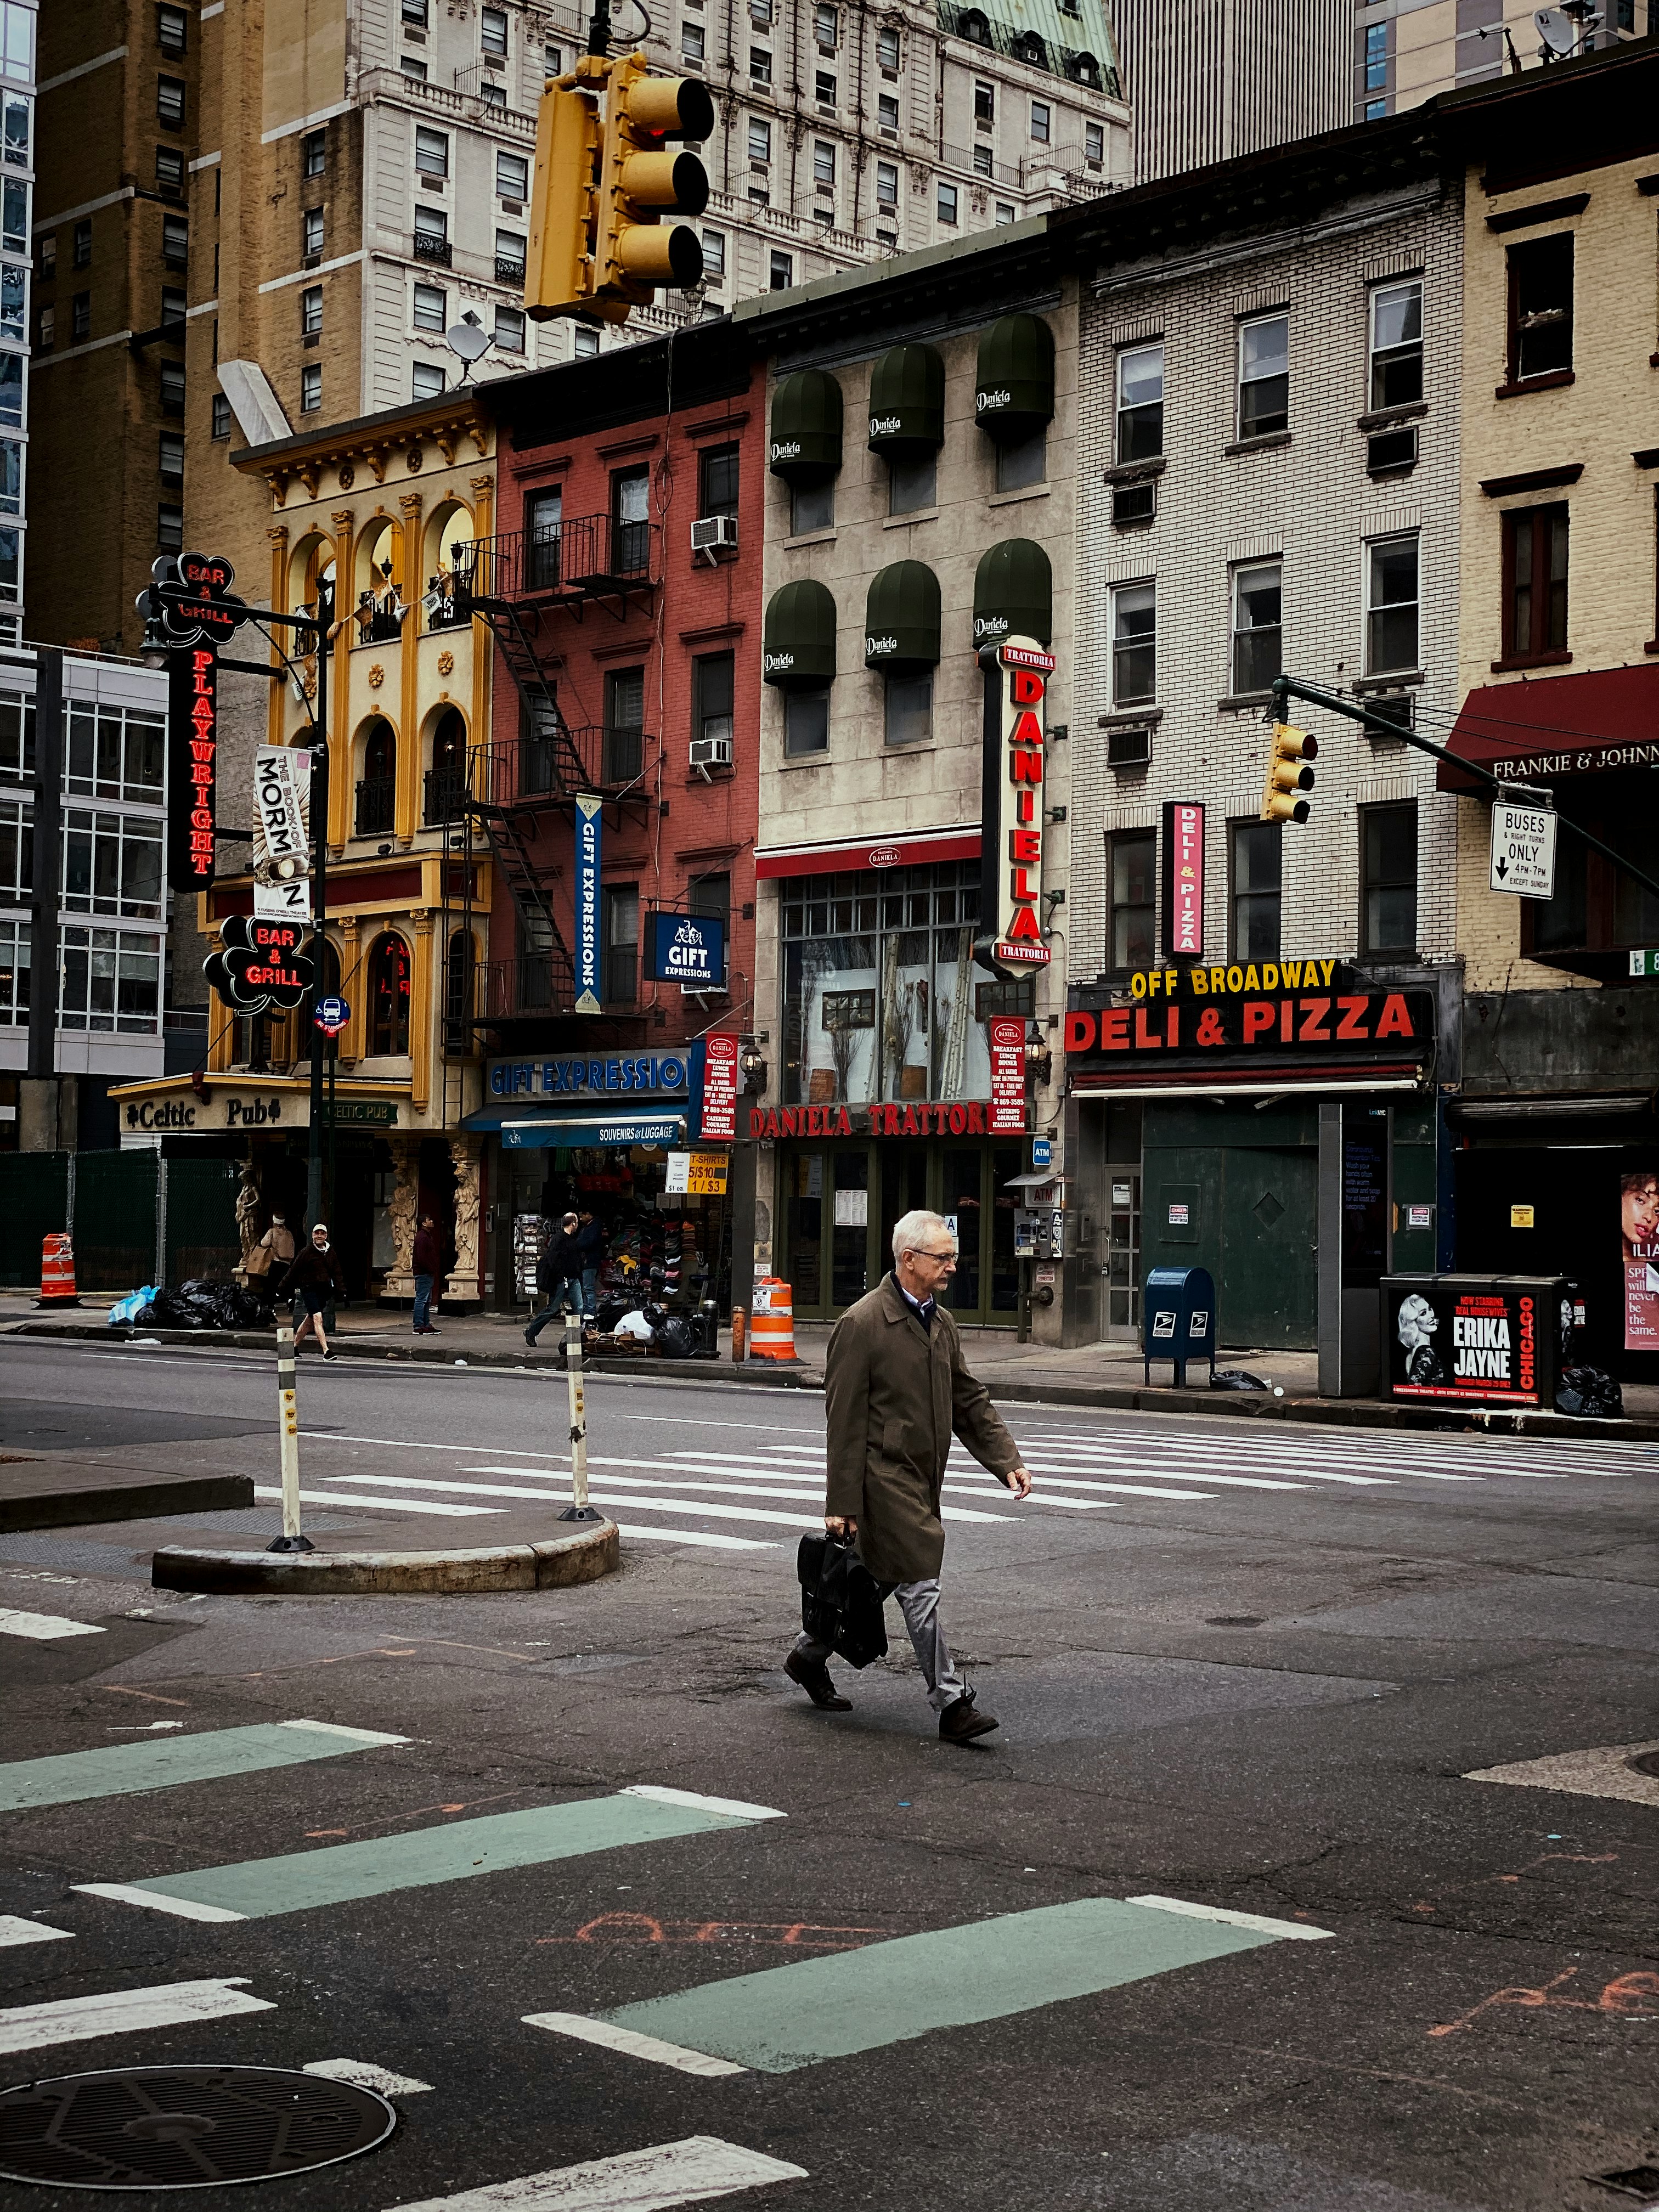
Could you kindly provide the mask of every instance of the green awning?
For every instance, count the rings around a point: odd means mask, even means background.
[[[938,448],[943,442],[945,374],[942,356],[931,346],[918,343],[893,347],[875,363],[869,394],[869,447],[873,452],[898,457]]]
[[[1054,342],[1051,327],[1043,319],[1025,313],[1003,316],[981,334],[978,348],[975,417],[980,428],[1000,442],[1021,442],[1036,435],[1054,414]]]
[[[816,690],[832,683],[836,676],[837,611],[834,599],[825,585],[806,577],[787,584],[775,592],[768,604],[763,629],[763,680],[786,690]]]
[[[1010,636],[1031,638],[1046,648],[1052,641],[1052,575],[1049,560],[1041,545],[1027,538],[1005,540],[987,550],[976,566],[972,632],[975,648],[997,644]]]
[[[939,583],[933,570],[922,562],[906,560],[879,571],[869,585],[866,606],[866,665],[872,669],[902,674],[915,672],[938,665],[940,656],[941,600]]]
[[[769,445],[769,471],[793,483],[819,482],[839,471],[842,459],[843,401],[841,386],[834,376],[822,370],[805,370],[787,375],[779,380],[772,398]]]

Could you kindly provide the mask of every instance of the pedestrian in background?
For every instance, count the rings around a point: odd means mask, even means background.
[[[245,1273],[250,1290],[261,1299],[270,1299],[295,1256],[296,1243],[282,1212],[273,1211],[270,1226],[256,1244],[246,1262]]]
[[[605,1239],[604,1229],[591,1211],[580,1211],[577,1242],[581,1261],[581,1279],[583,1292],[583,1311],[590,1318],[597,1315],[597,1294],[599,1268],[605,1254]]]
[[[949,1651],[939,1613],[944,1539],[939,1503],[952,1435],[1020,1499],[1030,1494],[1031,1480],[1013,1437],[964,1364],[957,1325],[937,1298],[956,1270],[957,1240],[939,1214],[915,1210],[901,1218],[893,1232],[894,1270],[841,1317],[830,1339],[826,1362],[827,1477],[825,1528],[830,1534],[854,1539],[863,1564],[887,1595],[896,1595],[945,1741],[963,1744],[998,1726],[993,1716],[979,1711]],[[837,1693],[827,1665],[832,1647],[803,1630],[785,1662],[787,1673],[824,1710],[849,1711],[851,1701]]]
[[[580,1316],[583,1310],[583,1291],[578,1215],[573,1211],[563,1217],[560,1234],[538,1263],[537,1276],[538,1292],[547,1301],[542,1310],[532,1316],[525,1331],[526,1343],[534,1347],[541,1329],[562,1310],[574,1309]]]
[[[346,1287],[337,1255],[331,1243],[326,1224],[319,1221],[313,1227],[310,1242],[289,1267],[281,1289],[286,1293],[297,1293],[304,1304],[305,1316],[295,1334],[295,1352],[308,1331],[314,1330],[325,1361],[336,1357],[327,1341],[323,1310],[332,1298],[344,1304]]]
[[[441,1255],[434,1218],[428,1213],[421,1216],[413,1243],[412,1267],[414,1286],[413,1333],[417,1335],[441,1333],[431,1323],[430,1314],[435,1281],[441,1271]]]

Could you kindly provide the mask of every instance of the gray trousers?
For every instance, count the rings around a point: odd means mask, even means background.
[[[963,1695],[966,1686],[949,1651],[939,1616],[940,1583],[936,1577],[896,1586],[891,1593],[898,1601],[920,1665],[928,1686],[930,1703],[939,1713]],[[827,1662],[834,1656],[833,1647],[803,1630],[793,1646],[794,1654],[812,1662]]]

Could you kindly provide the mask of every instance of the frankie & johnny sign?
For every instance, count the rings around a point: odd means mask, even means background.
[[[1050,962],[1050,949],[1043,937],[1040,909],[1044,837],[1045,701],[1056,659],[1030,639],[1013,638],[981,652],[985,688],[983,735],[981,915],[995,935],[975,957],[994,971],[1024,972]]]

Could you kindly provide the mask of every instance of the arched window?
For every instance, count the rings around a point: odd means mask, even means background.
[[[446,971],[446,1012],[445,1053],[450,1058],[470,1057],[472,1048],[471,1022],[474,1003],[475,945],[471,933],[464,929],[454,932],[449,939]]]
[[[390,835],[394,824],[396,777],[396,735],[391,723],[382,717],[376,717],[368,725],[364,738],[362,776],[356,787],[356,834],[362,836]]]
[[[461,811],[465,786],[466,757],[466,725],[459,709],[449,706],[441,714],[433,729],[431,767],[426,780],[425,823],[428,826],[441,825],[457,817]]]
[[[991,43],[988,19],[981,10],[972,8],[963,10],[958,20],[958,33],[968,41],[988,47]]]
[[[368,1019],[370,1054],[375,1057],[407,1057],[410,1048],[410,967],[408,946],[400,937],[390,933],[379,939],[372,950],[368,965]]]
[[[1049,65],[1047,46],[1039,33],[1026,32],[1018,35],[1013,41],[1012,49],[1014,58],[1038,69],[1047,70]]]
[[[1066,74],[1075,81],[1097,90],[1102,87],[1099,65],[1093,55],[1086,52],[1080,52],[1072,55],[1066,64]]]

